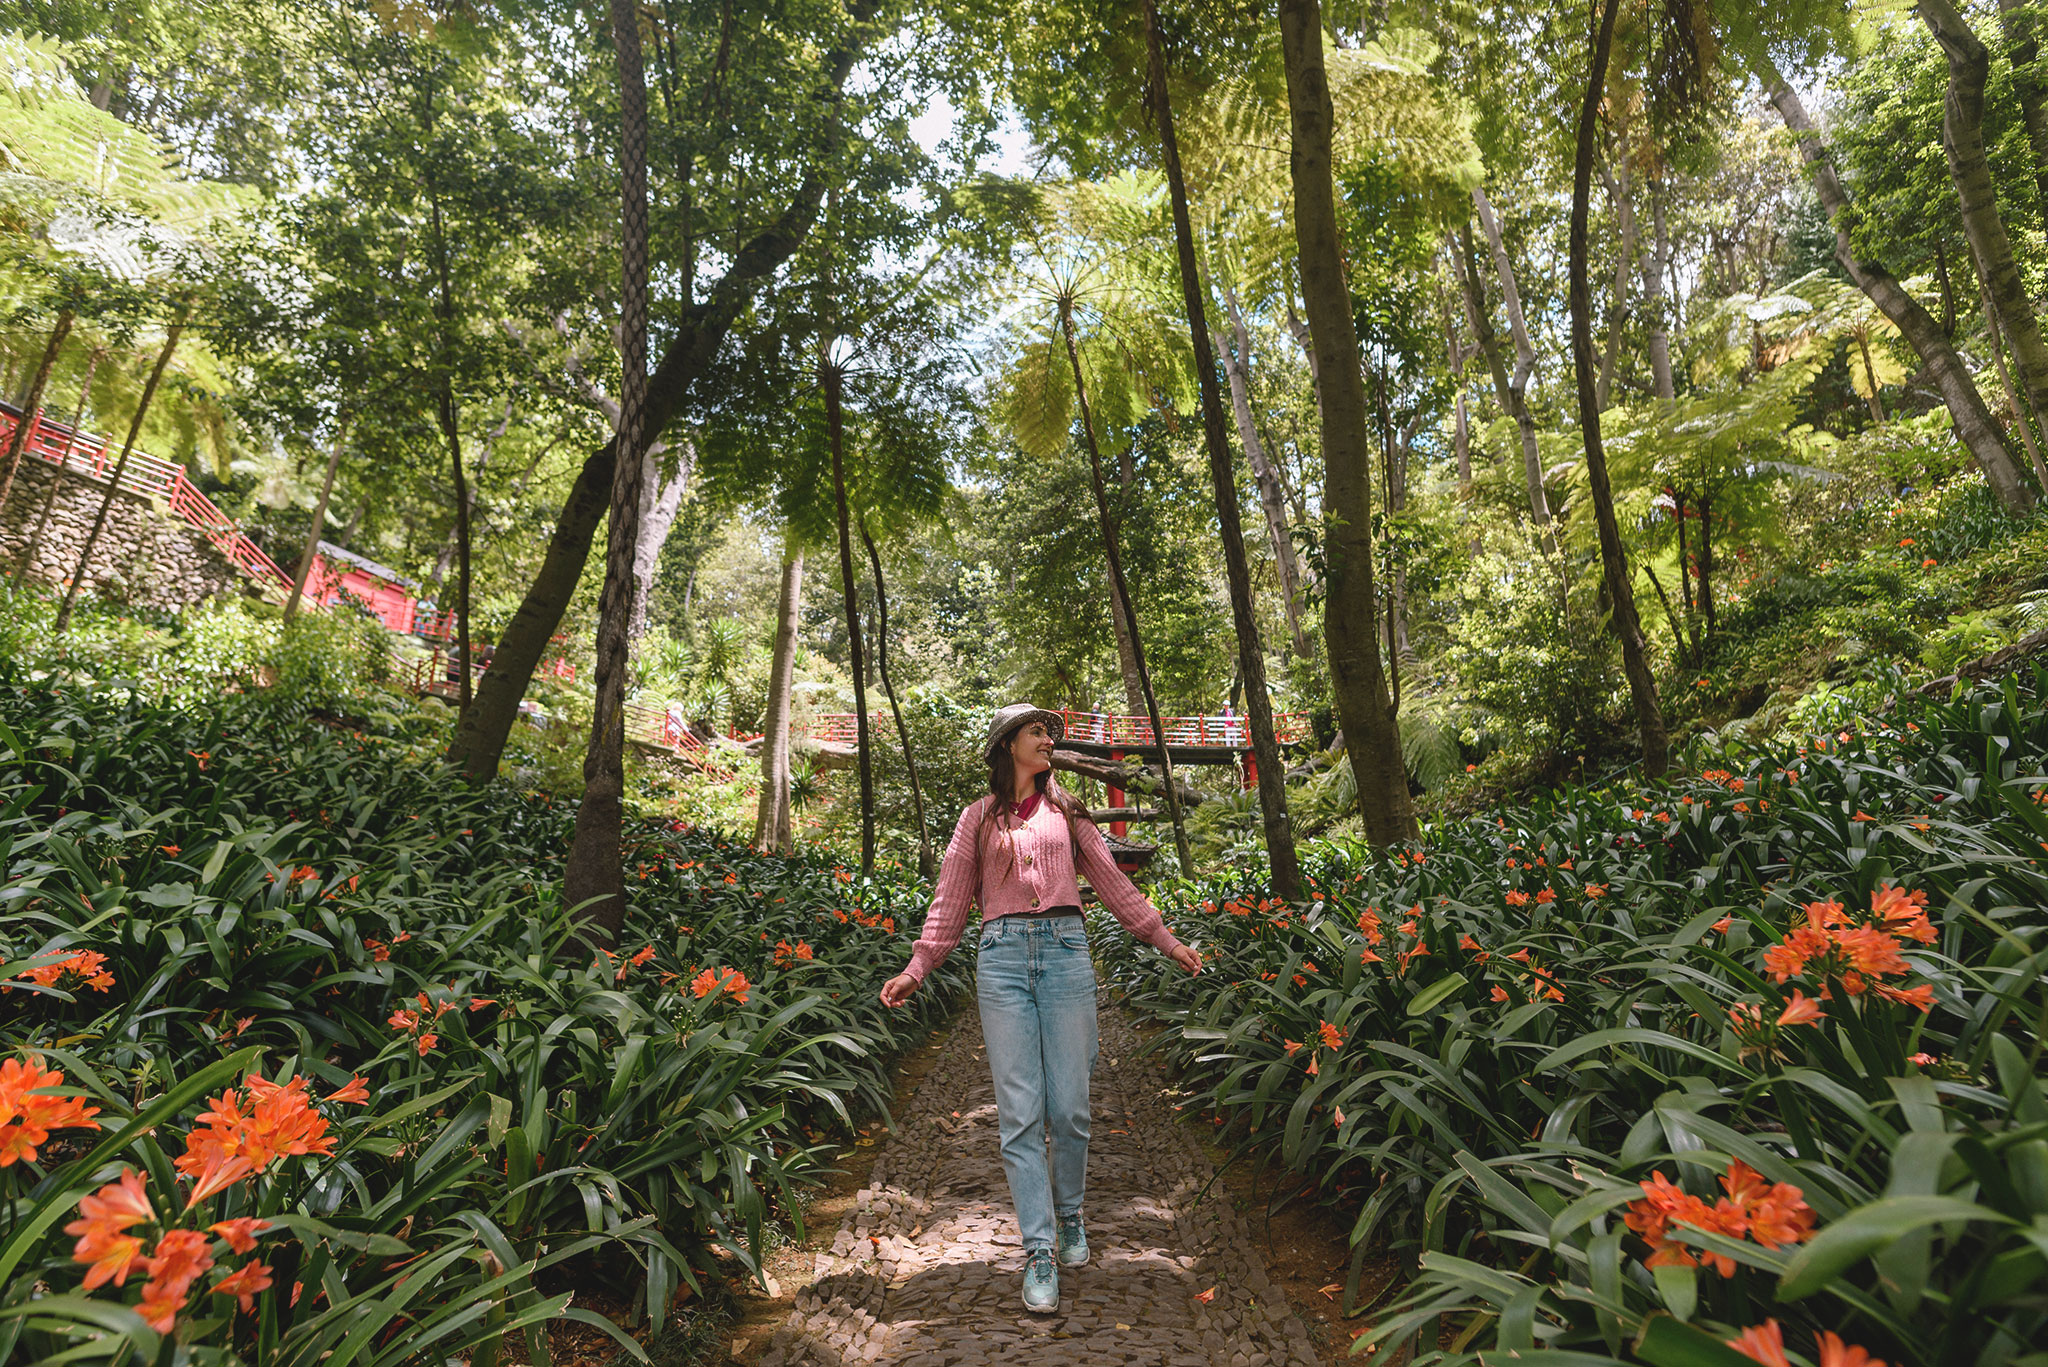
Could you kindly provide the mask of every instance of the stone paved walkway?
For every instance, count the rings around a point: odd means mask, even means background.
[[[1171,1119],[1156,1066],[1134,1057],[1140,1041],[1114,1006],[1100,1014],[1101,1056],[1094,1080],[1087,1219],[1092,1261],[1081,1269],[1060,1269],[1061,1310],[1041,1317],[1024,1311],[1019,1301],[1022,1254],[997,1149],[996,1111],[977,1018],[970,1008],[902,1114],[831,1251],[818,1255],[817,1278],[771,1341],[760,1367],[836,1367],[859,1362],[921,1367],[992,1364],[1128,1367],[1312,1367],[1320,1361],[1278,1288],[1269,1283],[1258,1247],[1220,1185],[1195,1202],[1214,1169]]]

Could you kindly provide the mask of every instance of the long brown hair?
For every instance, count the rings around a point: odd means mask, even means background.
[[[998,739],[990,748],[988,755],[990,801],[985,810],[977,836],[977,848],[985,848],[986,828],[1000,816],[1016,817],[1017,805],[1014,795],[1016,768],[1010,745],[1031,721],[1027,719]],[[1053,780],[1052,771],[1048,768],[1035,776],[1036,790],[1065,817],[1074,849],[1078,852],[1077,821],[1093,822],[1086,804],[1066,792]],[[1012,870],[1006,866],[1002,877],[1008,877]]]

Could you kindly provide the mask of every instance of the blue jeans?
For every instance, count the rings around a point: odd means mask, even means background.
[[[1083,1204],[1090,1125],[1089,1087],[1098,1052],[1095,978],[1082,919],[1065,916],[1042,919],[998,918],[981,930],[977,967],[977,996],[998,1111],[1001,1154],[1025,1249],[1055,1246],[1055,1216],[1078,1216]]]

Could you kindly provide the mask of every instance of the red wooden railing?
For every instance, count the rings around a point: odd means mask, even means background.
[[[1148,717],[1060,710],[1067,739],[1107,745],[1150,746],[1155,735]],[[1243,715],[1162,716],[1161,722],[1170,745],[1250,749],[1249,725]],[[819,715],[799,728],[814,741],[846,745],[857,742],[857,713],[831,713]],[[1307,713],[1275,713],[1276,737],[1283,745],[1304,740],[1310,732]],[[871,714],[871,729],[893,727],[893,722],[885,711]]]
[[[201,532],[241,572],[266,590],[289,591],[293,580],[187,479],[182,466],[134,451],[121,475],[120,490],[164,502],[171,512]],[[120,449],[107,439],[46,418],[40,410],[31,418],[23,452],[100,484],[112,484]],[[9,441],[23,418],[11,405],[0,404],[0,446]]]

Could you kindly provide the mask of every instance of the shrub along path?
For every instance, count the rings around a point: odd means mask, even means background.
[[[830,1252],[818,1254],[817,1277],[761,1358],[761,1367],[832,1367],[870,1361],[901,1367],[972,1367],[986,1363],[1175,1367],[1309,1367],[1322,1361],[1266,1272],[1258,1245],[1219,1184],[1198,1201],[1214,1169],[1171,1118],[1155,1063],[1137,1057],[1140,1039],[1117,1007],[1105,1006],[1100,1015],[1101,1056],[1096,1072],[1087,1211],[1092,1261],[1081,1269],[1062,1269],[1060,1312],[1042,1317],[1025,1312],[1019,1301],[1022,1252],[997,1151],[996,1112],[977,1018],[968,1010],[914,1097],[910,1098]]]

